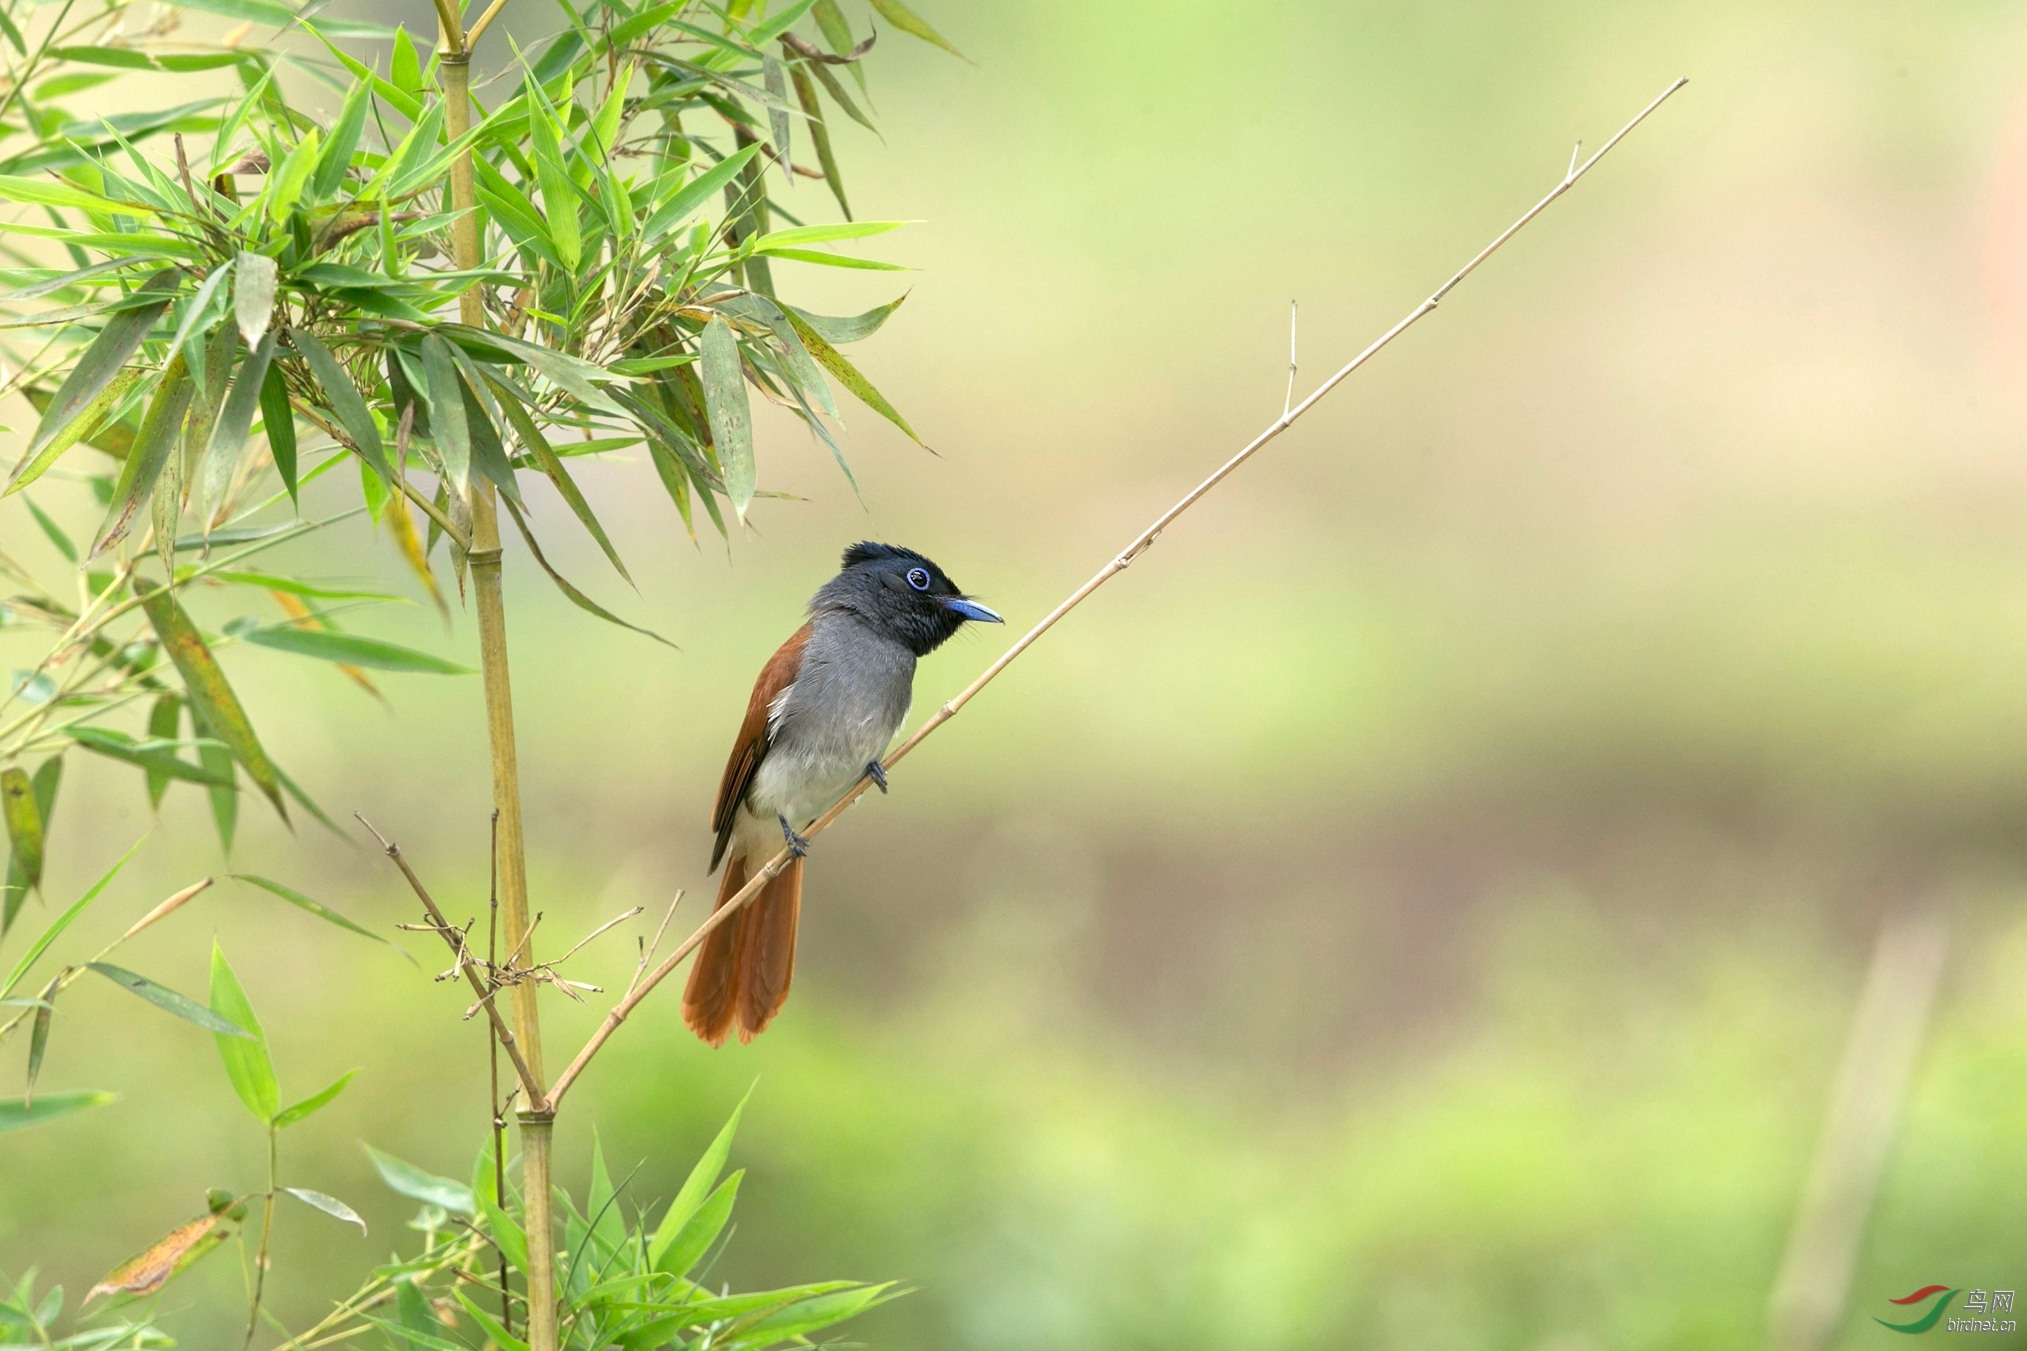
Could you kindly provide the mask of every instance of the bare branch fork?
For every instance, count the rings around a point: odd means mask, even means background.
[[[1280,417],[1161,515],[1103,567],[1001,655],[965,689],[943,705],[883,760],[883,767],[891,770],[1056,624],[1152,545],[1169,525],[1394,340],[1437,307],[1446,296],[1503,245],[1585,176],[1604,156],[1688,82],[1686,77],[1676,80],[1588,158],[1579,163],[1580,142],[1561,181],[1408,314],[1291,408],[1286,406]],[[793,855],[785,847],[671,952],[648,976],[636,980],[553,1084],[544,1100],[551,1113],[603,1045],[638,1005],[714,929],[732,917],[787,865]],[[869,780],[862,779],[801,833],[810,840],[830,826],[864,792]],[[1293,308],[1291,304],[1291,389],[1294,365]]]
[[[450,924],[397,845],[384,836],[361,814],[354,813],[406,879],[432,921],[431,928],[441,936],[454,954],[453,974],[462,971],[491,1023],[495,1037],[513,1065],[529,1110],[546,1110],[550,1103],[539,1080],[525,1059],[513,1032],[495,1005],[494,996],[497,991],[479,972],[477,963],[471,959],[466,949],[463,931]]]

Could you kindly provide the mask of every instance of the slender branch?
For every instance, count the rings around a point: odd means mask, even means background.
[[[467,50],[475,48],[482,35],[504,8],[506,0],[492,0],[491,4],[471,26],[465,36],[465,42]]]
[[[248,1320],[242,1343],[242,1351],[249,1347],[259,1324],[266,1272],[270,1259],[269,1253],[278,1186],[277,1178],[278,1131],[271,1121],[267,1128],[268,1162],[268,1185],[264,1198],[259,1243],[254,1258],[253,1287],[249,1303]]]
[[[495,1006],[494,992],[471,964],[461,960],[457,962],[492,1024],[493,1032],[508,1055],[532,1110],[541,1110],[537,1105],[546,1103],[547,1099],[536,1076],[524,1058],[516,1038]],[[460,959],[463,953],[460,941],[452,937],[454,931],[397,844],[385,837],[360,814],[355,812],[355,817],[375,838],[384,852],[401,872],[424,907],[437,931]]]
[[[1688,82],[1685,76],[1673,83],[1603,145],[1415,308],[1159,516],[1126,547],[1007,650],[958,695],[944,704],[881,762],[890,771],[1047,632],[1101,586],[1126,568],[1175,520],[1400,335],[1437,307],[1441,300],[1511,238],[1591,170],[1610,150]],[[548,1097],[552,1110],[625,1018],[705,937],[749,902],[791,861],[792,853],[785,847],[729,898],[644,979],[630,988],[555,1081]],[[865,792],[870,779],[862,778],[801,833],[807,841],[824,831]]]

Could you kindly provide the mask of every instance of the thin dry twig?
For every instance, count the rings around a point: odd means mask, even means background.
[[[1578,182],[1610,151],[1689,81],[1680,77],[1638,113],[1589,158],[1573,168],[1553,188],[1416,307],[1159,516],[1126,547],[1009,648],[957,696],[946,702],[882,761],[889,771],[971,700],[1002,671],[1101,586],[1129,566],[1175,520],[1415,323],[1437,308],[1442,300],[1509,240]],[[552,1111],[603,1045],[645,997],[718,926],[732,917],[789,864],[792,854],[786,846],[723,903],[644,980],[630,987],[555,1081],[547,1100]],[[806,841],[823,832],[865,792],[870,779],[861,779],[801,833]]]
[[[462,970],[491,1022],[495,1034],[514,1067],[532,1110],[546,1110],[548,1098],[529,1066],[513,1033],[495,1006],[492,997],[494,990],[478,971],[478,962],[467,955],[462,931],[450,925],[422,882],[396,844],[385,837],[361,814],[354,812],[355,817],[374,837],[384,852],[401,872],[430,917],[434,930],[452,947],[454,958],[453,972]]]
[[[1297,339],[1298,305],[1296,300],[1291,299],[1290,318],[1290,349],[1287,384],[1284,396],[1284,404],[1283,417],[1287,417],[1293,401],[1293,390],[1298,371],[1297,354]]]
[[[626,993],[630,994],[638,984],[659,947],[673,918],[685,895],[683,889],[678,889],[653,937],[652,942],[643,942],[635,971],[629,982]]]

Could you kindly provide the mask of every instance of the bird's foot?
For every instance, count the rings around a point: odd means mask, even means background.
[[[888,791],[888,781],[883,767],[878,760],[868,761],[866,768],[866,775],[884,796]]]
[[[799,859],[807,855],[809,848],[809,841],[794,830],[785,816],[778,814],[778,819],[785,841],[794,857]]]

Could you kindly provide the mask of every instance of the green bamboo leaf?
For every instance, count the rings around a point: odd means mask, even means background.
[[[323,1108],[338,1097],[356,1075],[356,1070],[346,1073],[322,1090],[282,1110],[275,1119],[276,1129],[283,1129],[298,1123]]]
[[[271,332],[264,334],[247,358],[242,362],[221,411],[212,426],[208,444],[204,452],[200,474],[200,502],[207,508],[204,519],[207,530],[211,519],[210,504],[223,501],[224,492],[241,458],[256,409],[261,403],[277,336]]]
[[[296,441],[292,409],[281,372],[271,365],[260,387],[260,404],[264,428],[272,457],[292,503],[296,503],[299,485],[297,469]]]
[[[800,1301],[740,1329],[740,1337],[756,1346],[770,1346],[789,1341],[807,1338],[810,1334],[857,1316],[896,1297],[898,1293],[889,1283],[841,1290]]]
[[[155,59],[144,53],[129,49],[87,45],[52,47],[47,54],[50,58],[69,62],[135,70],[156,71],[162,69]]]
[[[558,573],[542,552],[526,522],[519,505],[511,499],[505,499],[510,514],[535,560],[566,598],[582,609],[605,621],[643,635],[676,650],[676,645],[649,629],[627,622],[599,605]]]
[[[694,1166],[677,1195],[671,1202],[650,1241],[648,1252],[650,1262],[663,1271],[662,1259],[682,1231],[696,1215],[712,1191],[729,1157],[729,1151],[751,1092],[750,1087],[729,1118]]]
[[[526,1237],[525,1231],[506,1210],[483,1192],[475,1189],[474,1197],[487,1234],[513,1267],[523,1271],[527,1269]]]
[[[75,902],[50,924],[23,955],[0,988],[0,998],[4,998],[13,992],[23,977],[64,931],[107,887],[139,848],[142,842],[138,841]]]
[[[615,52],[623,50],[637,39],[652,32],[680,14],[688,7],[686,0],[678,0],[678,3],[667,3],[644,10],[613,26],[608,36],[609,48]]]
[[[78,745],[97,754],[142,768],[152,774],[159,773],[169,778],[221,787],[230,786],[230,778],[222,779],[201,765],[182,760],[176,756],[177,743],[170,741],[137,741],[127,734],[116,729],[87,725],[67,727],[63,733]]]
[[[0,294],[0,303],[15,304],[78,286],[82,282],[109,272],[120,271],[144,262],[161,260],[145,254],[132,254],[65,271],[49,270],[43,279]],[[34,275],[35,269],[10,269],[11,275],[18,277]]]
[[[906,420],[854,366],[791,308],[787,314],[798,335],[818,362],[864,403],[891,422],[919,444],[924,444]]]
[[[45,854],[54,804],[63,769],[62,755],[55,755],[44,761],[31,778],[31,795],[38,822],[39,842]],[[4,904],[0,902],[0,938],[10,929],[29,891],[39,886],[39,871],[31,878],[21,857],[11,849],[6,877]]]
[[[793,228],[769,232],[755,241],[755,249],[769,249],[875,236],[900,228],[910,222],[895,221],[851,221]]]
[[[62,975],[51,980],[44,990],[32,1020],[30,1044],[24,1086],[24,1101],[31,1100],[45,1055],[53,1021],[54,1000],[62,985]]]
[[[197,748],[198,760],[206,772],[223,783],[208,786],[206,790],[222,851],[229,855],[235,838],[239,796],[235,774],[235,762],[232,752],[223,742],[209,733],[194,705],[190,710],[193,733],[199,738]],[[282,782],[287,786],[286,775]]]
[[[358,667],[399,672],[454,675],[473,674],[473,669],[436,656],[377,639],[326,629],[314,629],[288,624],[249,629],[239,635],[244,641],[270,649]]]
[[[262,254],[244,251],[238,254],[234,280],[235,318],[243,340],[250,349],[256,347],[268,333],[273,311],[278,279],[278,269],[275,260]]]
[[[784,311],[774,300],[764,296],[750,295],[725,304],[727,311],[765,323],[778,343],[789,380],[795,391],[812,397],[825,412],[835,417],[838,410],[827,381]],[[822,424],[812,418],[808,424],[822,433]]]
[[[167,349],[172,357],[181,353],[193,334],[200,335],[210,330],[212,303],[231,275],[236,258],[229,258],[209,272],[183,308],[183,316]],[[204,355],[201,351],[191,364],[201,381],[205,373],[199,368]]]
[[[171,742],[175,740],[181,719],[182,702],[179,696],[172,693],[158,696],[151,707],[148,723],[148,739],[153,742]],[[149,767],[146,774],[146,782],[151,808],[157,809],[170,781],[171,773],[161,768]]]
[[[76,547],[67,534],[32,498],[24,498],[24,502],[37,525],[49,541],[66,560],[75,566],[80,561]]]
[[[582,243],[577,194],[563,160],[559,142],[556,114],[542,95],[539,86],[531,80],[526,87],[530,104],[527,119],[548,236],[568,271],[574,273],[582,257]]]
[[[524,363],[587,406],[619,415],[621,408],[597,382],[620,382],[604,367],[560,351],[498,333],[454,324],[440,325],[439,332],[459,340],[453,343],[453,353],[476,388],[484,385],[468,348],[483,353],[492,350]]]
[[[382,591],[330,586],[275,574],[236,569],[208,572],[205,579],[210,582],[241,585],[312,599],[338,601],[366,601],[402,604],[410,603],[405,596]],[[179,582],[186,580],[194,568],[179,569]]]
[[[767,110],[769,132],[782,173],[786,178],[794,173],[794,165],[791,144],[790,116],[787,105],[787,85],[785,71],[781,61],[771,54],[764,54],[762,60],[763,84],[768,95]]]
[[[23,204],[82,210],[99,214],[144,217],[156,214],[157,208],[143,203],[114,199],[82,189],[61,180],[0,175],[0,200]]]
[[[24,464],[32,462],[38,453],[91,407],[98,396],[115,380],[171,302],[167,295],[134,308],[122,311],[107,323],[91,344],[86,348],[46,409],[24,455]],[[174,273],[164,271],[143,285],[143,291],[153,291],[173,283]],[[20,469],[8,491],[20,486]]]
[[[230,874],[229,878],[253,885],[314,916],[338,927],[381,943],[393,946],[389,939],[362,926],[334,910],[290,887],[262,876],[247,874]]]
[[[362,84],[355,84],[348,93],[337,117],[331,127],[326,144],[312,182],[312,199],[321,202],[337,193],[343,185],[363,130],[368,101],[368,87]]]
[[[398,489],[395,473],[386,457],[376,421],[350,377],[326,346],[306,329],[291,329],[289,335],[292,344],[305,359],[336,413],[355,450],[390,489]]]
[[[820,97],[806,64],[798,63],[791,70],[798,101],[807,119],[811,139],[825,180],[847,220],[851,219],[851,210],[843,184]]]
[[[470,431],[466,420],[463,394],[450,344],[438,336],[430,333],[420,344],[432,435],[446,472],[460,497],[467,493],[472,452]]]
[[[363,1145],[385,1183],[397,1193],[456,1214],[471,1216],[477,1212],[476,1198],[472,1190],[463,1183],[432,1174],[376,1149],[369,1145]]]
[[[71,1091],[45,1094],[32,1102],[26,1098],[0,1098],[0,1134],[62,1117],[77,1111],[109,1104],[117,1099],[117,1094],[99,1091]]]
[[[511,391],[496,386],[501,406],[523,447],[549,479],[575,515],[597,542],[618,573],[631,584],[630,575],[605,531],[560,459],[544,437],[534,420]]]
[[[97,557],[126,537],[141,507],[152,499],[156,486],[173,451],[195,389],[188,371],[187,354],[180,352],[171,359],[156,386],[115,486],[111,506],[91,549],[91,556]]]
[[[758,480],[752,440],[750,408],[736,338],[723,316],[713,315],[704,328],[700,343],[703,386],[712,436],[733,508],[742,520],[755,494]]]
[[[475,363],[460,354],[458,360],[463,376],[460,385],[460,396],[470,440],[473,462],[482,477],[493,484],[506,500],[518,503],[520,498],[519,486],[505,448],[486,403],[481,401],[478,391],[486,388],[488,382]]]
[[[513,1336],[507,1331],[494,1314],[489,1313],[474,1301],[459,1287],[452,1287],[451,1292],[492,1343],[506,1351],[531,1351],[529,1343]],[[638,1345],[648,1345],[645,1341]]]
[[[11,766],[0,772],[0,806],[4,806],[5,823],[11,850],[10,882],[17,871],[21,881],[13,884],[29,889],[39,888],[44,860],[44,824],[29,775],[17,766]]]
[[[795,314],[802,324],[812,329],[832,345],[843,345],[863,340],[876,332],[907,298],[905,293],[893,301],[856,316],[838,317],[820,315],[797,307],[784,305],[783,308]]]
[[[183,995],[158,984],[136,973],[108,963],[90,962],[87,967],[167,1012],[222,1037],[234,1037],[253,1040],[253,1034],[239,1025]]]
[[[814,0],[795,0],[752,27],[745,35],[746,41],[756,47],[763,46],[785,32],[811,8]]]
[[[327,1194],[309,1189],[284,1186],[280,1190],[341,1221],[356,1225],[363,1234],[368,1231],[364,1221],[350,1206]]]
[[[1,496],[9,495],[35,481],[72,446],[86,440],[97,431],[108,413],[119,404],[144,374],[140,369],[129,368],[118,371],[112,380],[96,393],[88,404],[34,454],[25,454],[15,467]],[[35,396],[30,394],[31,403],[36,402]]]
[[[743,1176],[743,1170],[733,1173],[717,1187],[687,1221],[654,1263],[658,1270],[673,1275],[685,1275],[704,1257],[729,1220]]]
[[[759,154],[760,146],[756,144],[741,149],[687,182],[652,213],[642,231],[643,237],[651,241],[669,233],[686,222],[690,215],[734,179]]]
[[[207,13],[235,20],[284,28],[296,21],[297,15],[295,8],[275,0],[176,0],[176,7]]]
[[[239,981],[220,948],[215,942],[211,970],[210,1001],[212,1011],[248,1035],[214,1035],[218,1052],[234,1091],[252,1115],[264,1125],[271,1124],[279,1109],[279,1090],[264,1032]]]
[[[283,224],[295,207],[318,164],[319,156],[320,132],[313,126],[268,177],[267,216],[276,225]]]
[[[400,90],[419,99],[423,91],[423,83],[419,58],[411,39],[403,27],[398,29],[392,48],[389,71],[389,78]]]
[[[10,16],[6,14],[4,9],[0,9],[0,33],[4,33],[5,38],[15,49],[18,55],[26,55],[26,47],[22,35]]]
[[[135,579],[135,589],[164,649],[182,678],[189,701],[202,718],[207,730],[226,746],[286,822],[288,818],[277,768],[264,751],[237,697],[206,643],[170,591],[143,579]]]
[[[945,50],[963,59],[963,54],[899,0],[870,0],[871,6],[897,28]]]
[[[797,261],[811,264],[857,270],[900,271],[911,270],[907,266],[823,251],[791,247],[769,247],[754,250],[755,260],[762,256],[789,261]]]

